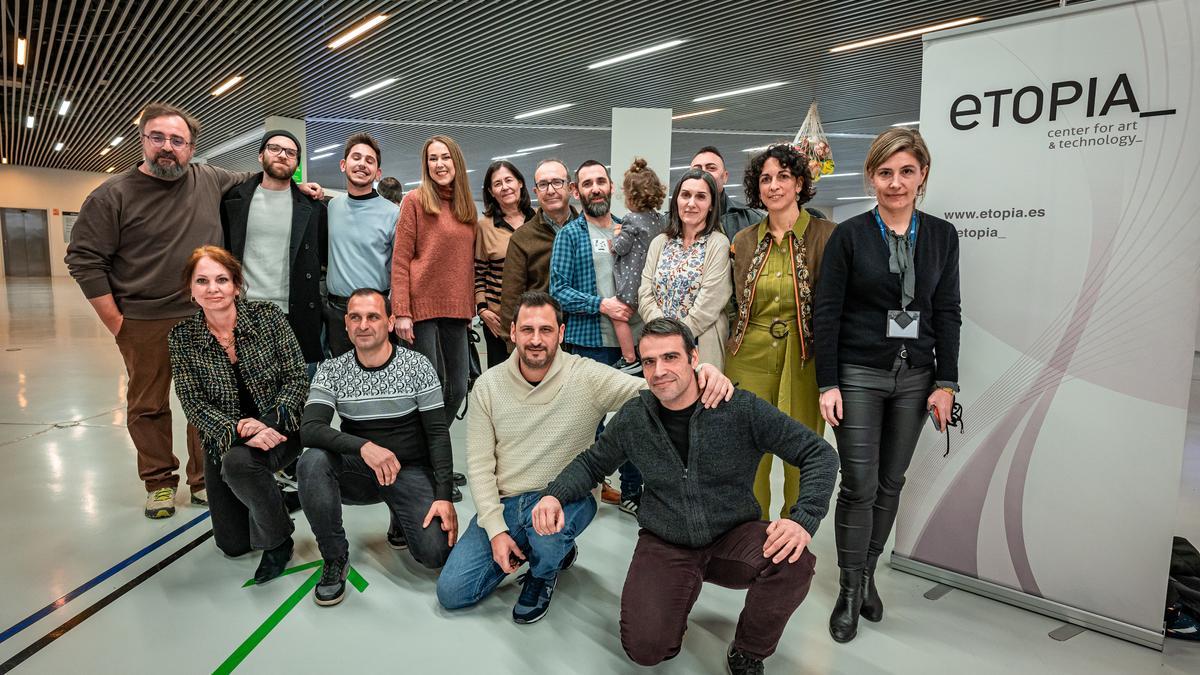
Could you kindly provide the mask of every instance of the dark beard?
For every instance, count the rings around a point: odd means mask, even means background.
[[[291,178],[294,172],[286,172],[280,169],[279,165],[271,161],[263,159],[262,166],[265,173],[271,177],[278,180],[287,180]]]
[[[176,158],[168,155],[157,155],[153,158],[146,158],[145,162],[150,173],[156,177],[167,180],[175,180],[183,176],[186,171],[186,164],[180,164]],[[170,159],[175,162],[173,166],[167,167],[160,165],[157,161],[160,157]]]
[[[609,213],[611,205],[611,199],[609,198],[601,202],[587,201],[583,206],[586,213],[591,216],[597,218],[603,217]]]

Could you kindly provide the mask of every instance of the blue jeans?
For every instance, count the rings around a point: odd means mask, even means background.
[[[509,534],[526,557],[533,577],[550,580],[556,576],[566,555],[574,546],[574,540],[592,520],[597,510],[595,499],[591,495],[563,505],[565,527],[556,534],[543,537],[534,531],[531,518],[532,510],[541,498],[541,492],[524,493],[501,499],[503,513]],[[493,559],[490,538],[474,516],[470,523],[461,533],[458,543],[453,547],[437,581],[437,594],[440,604],[447,609],[465,608],[480,602],[494,591],[507,575]]]
[[[563,344],[564,349],[569,353],[596,361],[610,366],[622,357],[620,348],[612,347],[592,347],[567,344]],[[622,498],[640,496],[643,485],[643,479],[639,470],[631,463],[627,461],[618,468]],[[604,428],[604,425],[602,421],[596,432],[597,439]]]

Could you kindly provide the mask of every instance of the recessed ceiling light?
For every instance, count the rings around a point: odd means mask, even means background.
[[[19,66],[26,66],[27,46],[27,40],[24,38],[18,38],[16,46],[16,64]]]
[[[390,78],[353,93],[349,96],[352,100],[389,86],[397,81],[396,78]]]
[[[677,46],[684,43],[686,40],[677,39],[614,57],[589,65],[587,69],[595,69],[633,59]]]
[[[241,75],[231,77],[224,82],[211,92],[212,97],[219,96],[226,92],[244,79]]]
[[[6,157],[2,157],[4,158],[0,158],[0,164],[8,164],[8,158]]]
[[[332,144],[324,147],[313,150],[312,152],[316,153],[320,153],[335,150],[340,147],[342,147],[341,144]]]
[[[693,99],[693,102],[698,102],[760,91],[779,87],[788,83],[786,82],[773,82],[765,84],[704,96]]]
[[[114,166],[109,166],[105,171],[106,173],[110,173],[114,172],[116,167]]]
[[[313,161],[323,159],[329,157],[333,155],[333,153],[325,153],[323,154],[315,155],[309,157],[309,161]]]
[[[517,157],[525,156],[531,153],[527,152],[519,152],[506,155],[492,157],[493,161],[503,160],[512,158]]]
[[[876,198],[873,196],[858,196],[854,197],[839,197],[836,199],[842,201],[859,200],[873,200]]]
[[[516,152],[521,153],[528,153],[534,151],[548,149],[556,147],[563,145],[562,143],[552,143],[543,145],[520,149]]]
[[[738,184],[725,184],[722,189],[737,189],[743,187],[742,185]]]
[[[858,176],[862,175],[861,172],[844,172],[840,173],[829,174],[822,177],[824,179],[840,177],[845,177]]]
[[[840,46],[830,49],[830,53],[835,53],[907,38],[930,32],[961,26],[980,21],[983,17],[972,17],[943,23],[927,27],[909,30]]]
[[[53,147],[54,152],[59,152],[63,150],[64,146],[65,147],[63,142],[57,142]]]
[[[742,152],[750,153],[753,152],[760,152],[765,150],[771,147],[771,145],[766,145],[762,146],[742,149]]]
[[[112,149],[112,147],[110,146],[105,146],[99,153],[100,156],[104,156],[108,154]]]
[[[26,128],[30,129],[34,128],[35,122],[35,118],[32,116],[27,116],[25,124]]]
[[[913,121],[909,122],[903,122],[890,125],[893,127],[902,127],[919,126],[921,122],[917,121]]]
[[[142,113],[139,113],[137,117],[133,120],[133,126],[137,127],[140,126],[140,122],[142,117]]]
[[[421,181],[415,181],[411,182],[407,182],[403,184],[413,186],[420,185]]]
[[[388,15],[381,14],[371,18],[350,29],[327,44],[329,49],[336,49],[348,43],[387,19]]]
[[[573,103],[565,103],[556,105],[516,115],[513,118],[518,120],[561,110],[568,108],[574,105]]]
[[[110,146],[114,147],[120,144],[123,140],[123,136],[118,136],[113,138],[110,142]]]
[[[63,100],[60,105],[58,111],[58,115],[62,116],[66,115],[71,105],[71,102],[67,100]]]
[[[715,113],[724,110],[724,108],[715,108],[706,110],[676,115],[672,116],[672,120],[676,120]]]
[[[690,165],[680,165],[682,166],[677,166],[669,167],[669,170],[680,170],[692,168],[691,167]]]

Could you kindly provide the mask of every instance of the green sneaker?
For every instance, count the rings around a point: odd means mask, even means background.
[[[174,504],[176,489],[173,487],[166,487],[148,492],[145,507],[144,513],[147,518],[156,519],[167,518],[173,516],[175,512],[175,504]]]

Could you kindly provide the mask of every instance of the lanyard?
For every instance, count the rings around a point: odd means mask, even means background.
[[[914,209],[909,229],[907,235],[911,249],[915,255],[918,224],[917,211]],[[888,240],[888,229],[881,217],[877,206],[872,211],[880,230],[885,246],[890,247]]]

